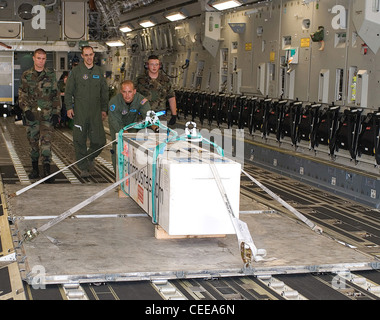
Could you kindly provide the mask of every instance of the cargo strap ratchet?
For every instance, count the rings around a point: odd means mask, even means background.
[[[266,249],[257,249],[252,239],[250,232],[246,223],[238,219],[235,215],[232,208],[218,172],[214,163],[210,163],[210,167],[219,189],[221,195],[225,204],[234,228],[238,239],[241,256],[244,263],[245,267],[249,266],[253,260],[257,262],[262,261],[266,255]]]

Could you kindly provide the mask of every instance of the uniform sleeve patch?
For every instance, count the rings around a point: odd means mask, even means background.
[[[148,100],[145,98],[141,101],[141,105],[144,105]]]
[[[115,110],[116,106],[114,104],[109,107],[110,111],[114,112],[113,111]]]

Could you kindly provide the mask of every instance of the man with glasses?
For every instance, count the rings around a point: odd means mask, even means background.
[[[104,75],[104,71],[98,66],[94,64],[94,49],[90,46],[83,46],[81,55],[84,61],[73,68],[66,83],[65,98],[65,102],[67,110],[67,115],[70,119],[74,119],[73,135],[73,139],[75,150],[77,160],[84,159],[79,162],[78,166],[81,171],[81,177],[85,178],[89,177],[91,171],[94,167],[94,160],[101,152],[101,148],[106,144],[106,138],[103,123],[107,116],[108,100],[108,87]],[[87,145],[87,138],[90,142],[88,149]]]

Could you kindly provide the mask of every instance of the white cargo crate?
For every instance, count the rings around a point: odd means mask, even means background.
[[[152,205],[152,175],[153,153],[156,146],[161,143],[166,141],[167,136],[163,134],[152,134],[145,135],[141,133],[133,134],[123,134],[124,169],[118,167],[118,171],[123,169],[123,177],[143,167],[137,175],[123,185],[125,191],[151,216],[153,221],[157,223],[170,235],[212,235],[231,234],[235,233],[229,214],[211,170],[209,163],[214,162],[230,202],[234,214],[238,219],[239,213],[240,179],[241,165],[233,160],[222,157],[216,153],[210,152],[210,148],[204,144],[200,147],[198,143],[190,143],[186,141],[178,141],[167,144],[165,149],[157,158],[156,167],[154,212]]]

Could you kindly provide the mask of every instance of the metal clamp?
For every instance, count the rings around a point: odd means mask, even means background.
[[[147,112],[145,121],[150,123],[152,125],[157,122],[159,121],[158,117],[154,111],[151,110]]]
[[[190,142],[190,140],[194,142],[202,141],[202,137],[197,133],[196,124],[195,122],[189,121],[185,124],[185,134]]]
[[[39,233],[37,229],[35,228],[31,228],[33,229],[28,230],[23,234],[23,238],[22,241],[30,241],[34,239],[38,236]]]
[[[149,110],[146,115],[145,122],[147,122],[151,124],[152,125],[159,123],[159,117],[165,115],[166,111],[161,111],[157,112],[157,113],[152,110]]]

